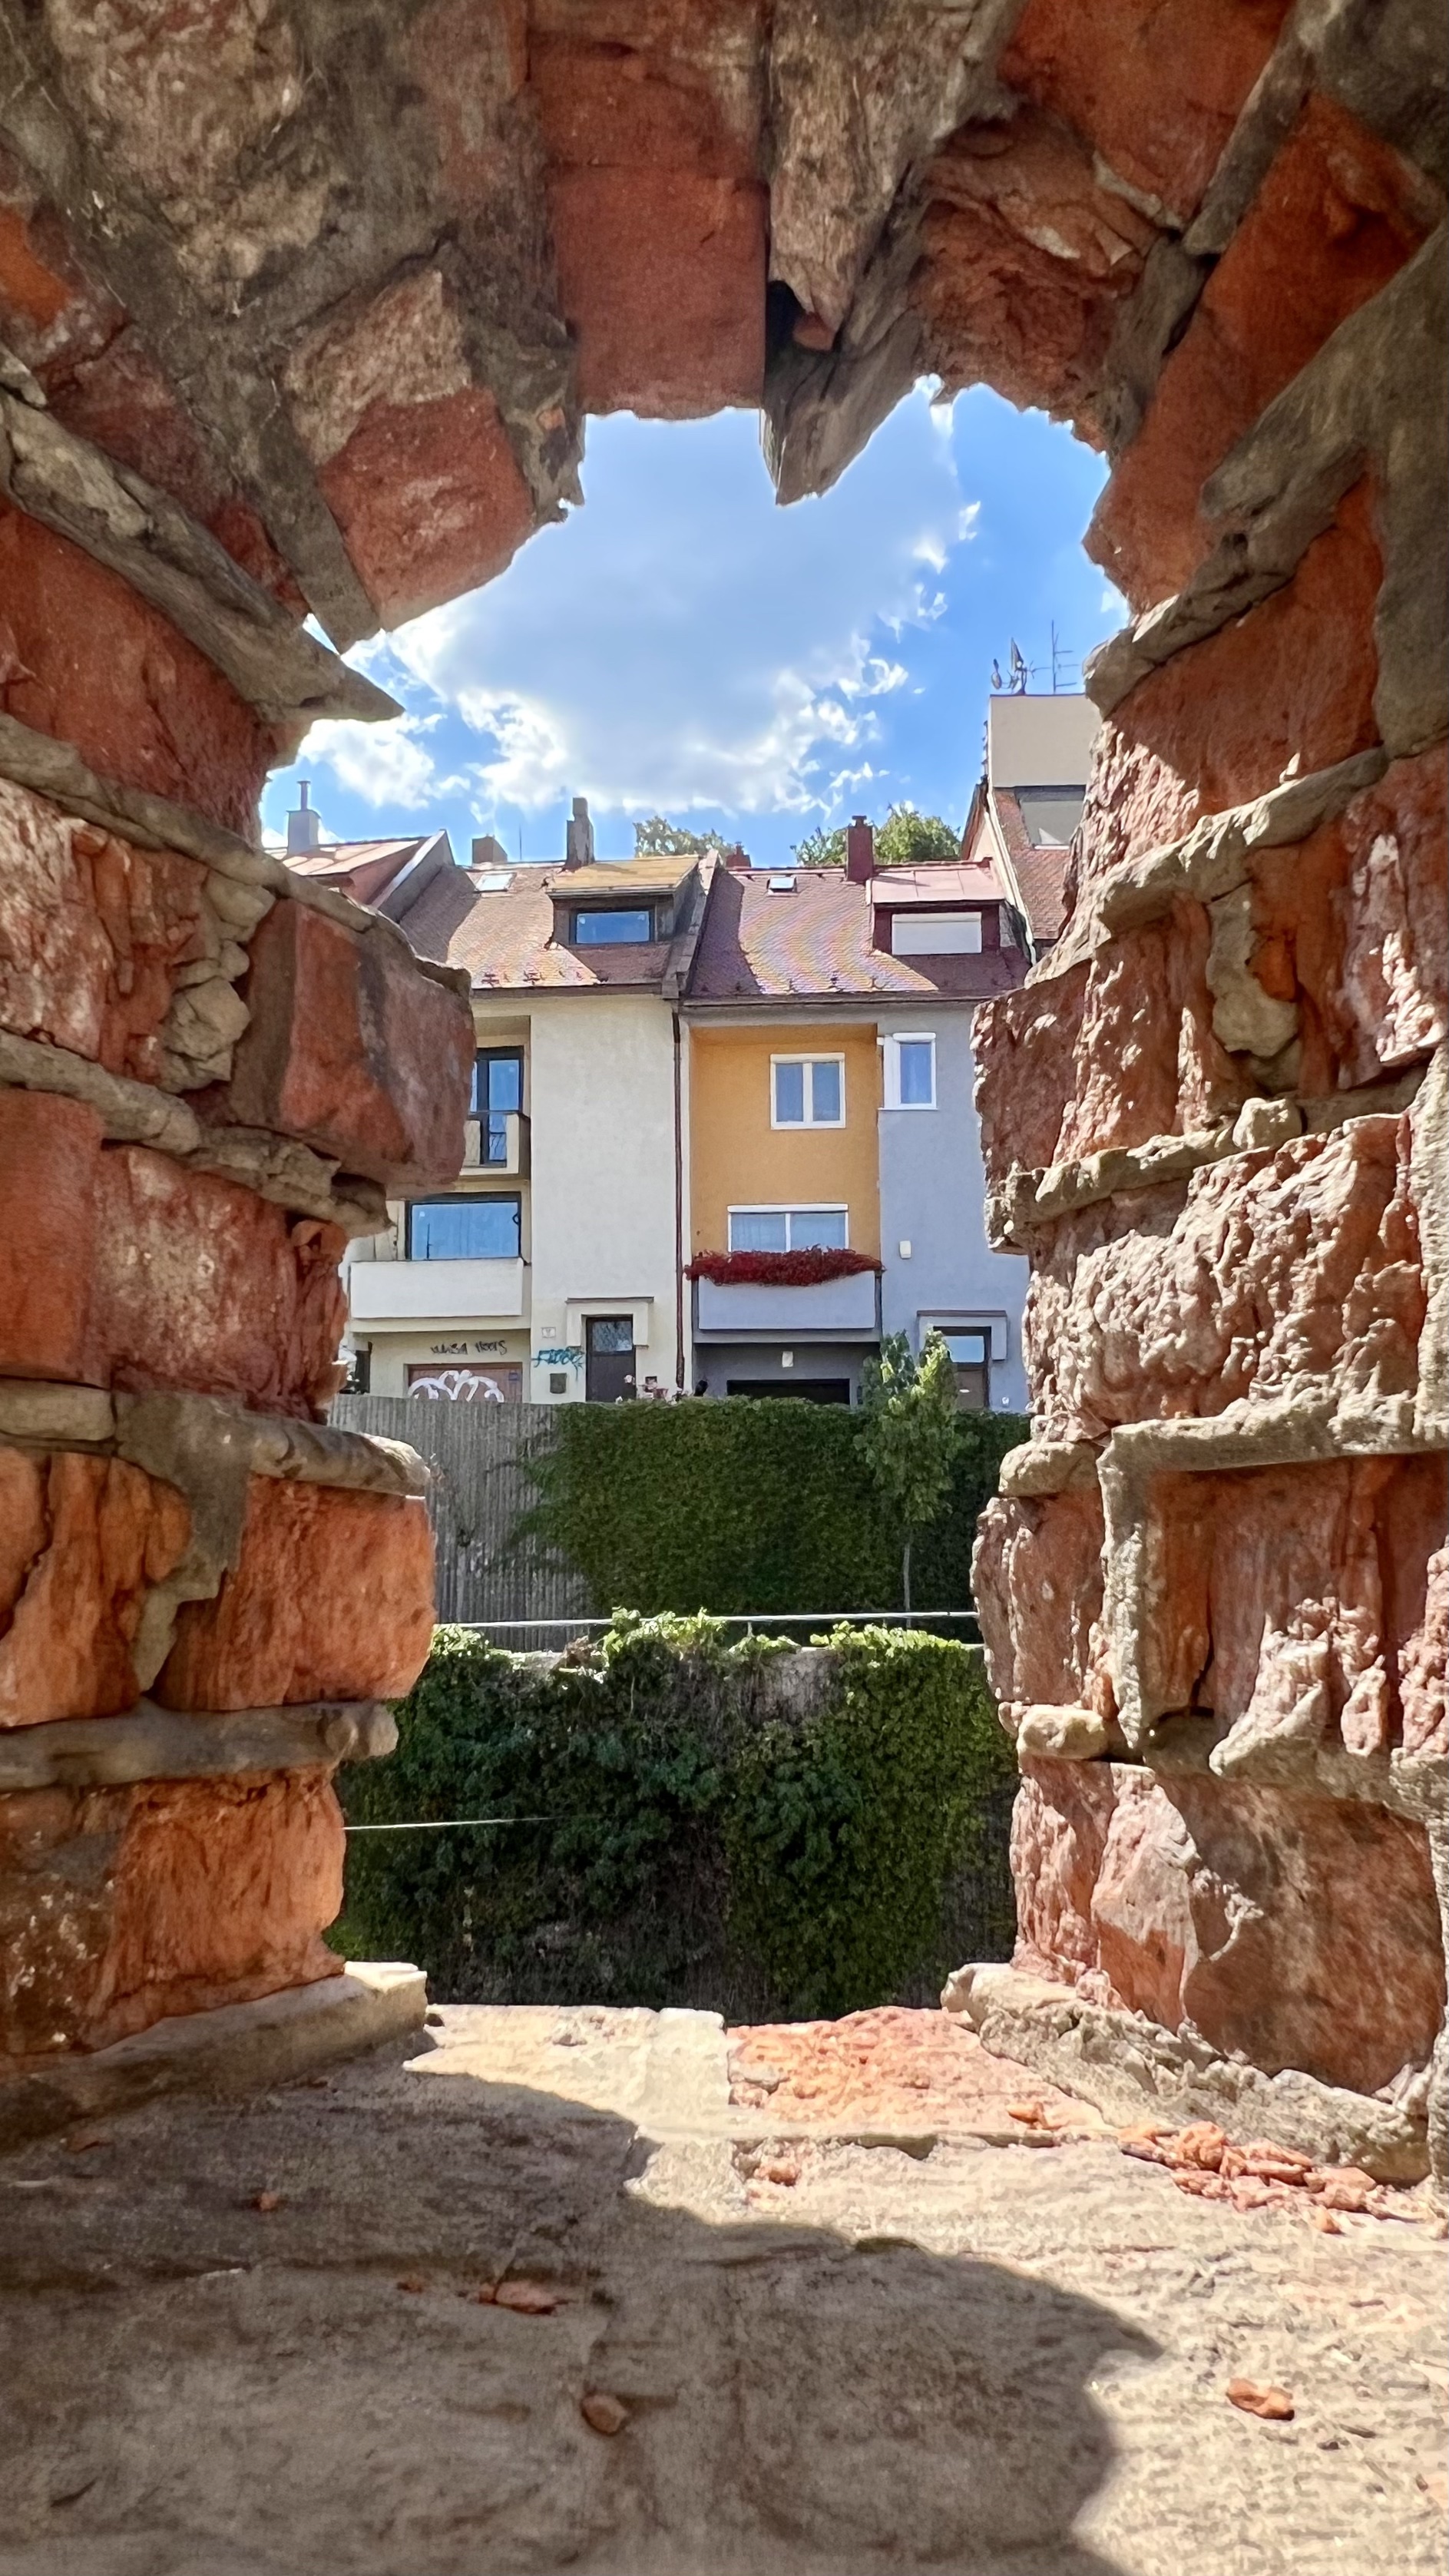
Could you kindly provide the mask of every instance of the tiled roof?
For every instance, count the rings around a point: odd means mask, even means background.
[[[866,885],[850,882],[841,868],[798,868],[792,892],[772,892],[766,870],[743,875],[721,869],[716,875],[687,993],[691,1001],[734,1002],[782,998],[825,1000],[882,995],[986,999],[1020,983],[1027,963],[1018,949],[934,958],[896,958],[872,946],[872,915],[888,887],[890,904],[960,901],[956,880],[968,880],[967,897],[1001,900],[1004,892],[989,869],[944,866],[884,872]]]
[[[413,837],[324,844],[309,852],[283,855],[288,868],[297,875],[324,882],[332,878],[345,878],[361,866],[393,856],[401,860],[422,847],[427,834]]]
[[[648,987],[661,984],[671,953],[671,943],[605,945],[585,950],[553,943],[555,887],[575,893],[617,893],[634,884],[654,892],[677,885],[691,863],[647,861],[627,870],[604,867],[573,871],[529,864],[513,868],[507,888],[486,894],[479,890],[480,878],[494,871],[443,870],[428,884],[406,915],[407,936],[420,954],[468,969],[475,989]]]
[[[1064,845],[1034,843],[1028,830],[1015,792],[1002,788],[992,789],[990,801],[1026,907],[1033,938],[1039,945],[1049,944],[1059,935],[1065,915],[1064,888],[1069,849]]]

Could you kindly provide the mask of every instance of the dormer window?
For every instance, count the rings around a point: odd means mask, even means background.
[[[976,955],[983,951],[983,921],[980,909],[943,912],[901,911],[894,916],[892,951],[897,956]]]
[[[656,939],[656,916],[652,907],[620,908],[577,908],[572,912],[569,936],[572,944],[583,946],[610,944],[650,944]]]

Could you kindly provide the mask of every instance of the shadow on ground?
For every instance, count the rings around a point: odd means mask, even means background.
[[[594,2576],[852,2576],[929,2567],[965,2576],[1113,2576],[1115,2564],[1075,2543],[1072,2527],[1110,2472],[1113,2442],[1087,2386],[1111,2353],[1147,2361],[1158,2348],[1108,2308],[987,2260],[933,2256],[909,2243],[752,2218],[728,2140],[682,2141],[654,2156],[627,2121],[521,2088],[408,2074],[402,2053],[246,2104],[161,2104],[107,2125],[103,2145],[38,2144],[0,2167],[0,2364],[11,2398],[0,2432],[1,2576],[435,2576],[527,2576],[565,2568]],[[553,2315],[528,2317],[476,2299],[478,2285],[504,2277],[548,2282],[565,2295]],[[613,2439],[589,2429],[579,2407],[589,2391],[620,2397],[630,2420]]]

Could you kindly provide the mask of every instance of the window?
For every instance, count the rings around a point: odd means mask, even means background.
[[[482,1164],[504,1164],[507,1160],[507,1115],[522,1110],[523,1088],[523,1054],[521,1049],[481,1050],[475,1057],[470,1113],[480,1120],[480,1160]]]
[[[775,1127],[844,1125],[844,1059],[840,1056],[818,1058],[772,1057],[772,1123]]]
[[[886,1107],[893,1109],[932,1109],[936,1106],[935,1085],[935,1039],[933,1033],[891,1033],[885,1041]]]
[[[972,1411],[989,1409],[989,1335],[984,1331],[948,1331],[943,1335],[954,1364],[959,1409]]]
[[[633,1400],[636,1394],[636,1357],[632,1314],[593,1316],[586,1319],[585,1397],[588,1401],[611,1403]]]
[[[580,910],[573,912],[572,935],[573,944],[650,944],[654,937],[654,919],[651,909],[634,909]]]
[[[893,924],[892,953],[901,957],[918,955],[937,956],[981,953],[983,944],[982,917],[979,911],[946,913],[896,913]]]
[[[734,1252],[782,1252],[809,1249],[847,1249],[847,1209],[843,1207],[812,1208],[734,1208],[729,1211],[729,1251]]]
[[[407,1257],[414,1260],[468,1259],[518,1259],[521,1253],[521,1198],[517,1195],[461,1196],[413,1203],[408,1210]]]

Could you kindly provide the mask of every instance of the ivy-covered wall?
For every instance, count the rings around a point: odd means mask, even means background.
[[[450,2000],[707,2006],[742,2017],[836,2014],[892,1999],[926,2000],[964,1956],[1008,1956],[1014,1929],[1005,1840],[1015,1773],[976,1649],[910,1631],[835,1630],[821,1659],[760,1639],[726,1647],[717,1621],[621,1616],[602,1640],[556,1660],[506,1655],[463,1629],[439,1629],[427,1669],[399,1713],[400,1743],[393,1759],[339,1775],[352,1824],[505,1816],[511,1824],[349,1837],[346,1912],[335,1938],[350,1955],[409,1957],[426,1967],[435,1995]]]
[[[902,1553],[866,1471],[857,1413],[802,1401],[560,1407],[557,1445],[533,1462],[540,1498],[524,1522],[582,1573],[603,1612],[623,1603],[644,1613],[841,1611],[900,1607]],[[912,1592],[919,1611],[970,1605],[970,1558],[977,1516],[996,1489],[1000,1459],[1030,1428],[1020,1416],[962,1414],[951,1490],[940,1517],[915,1541]]]

